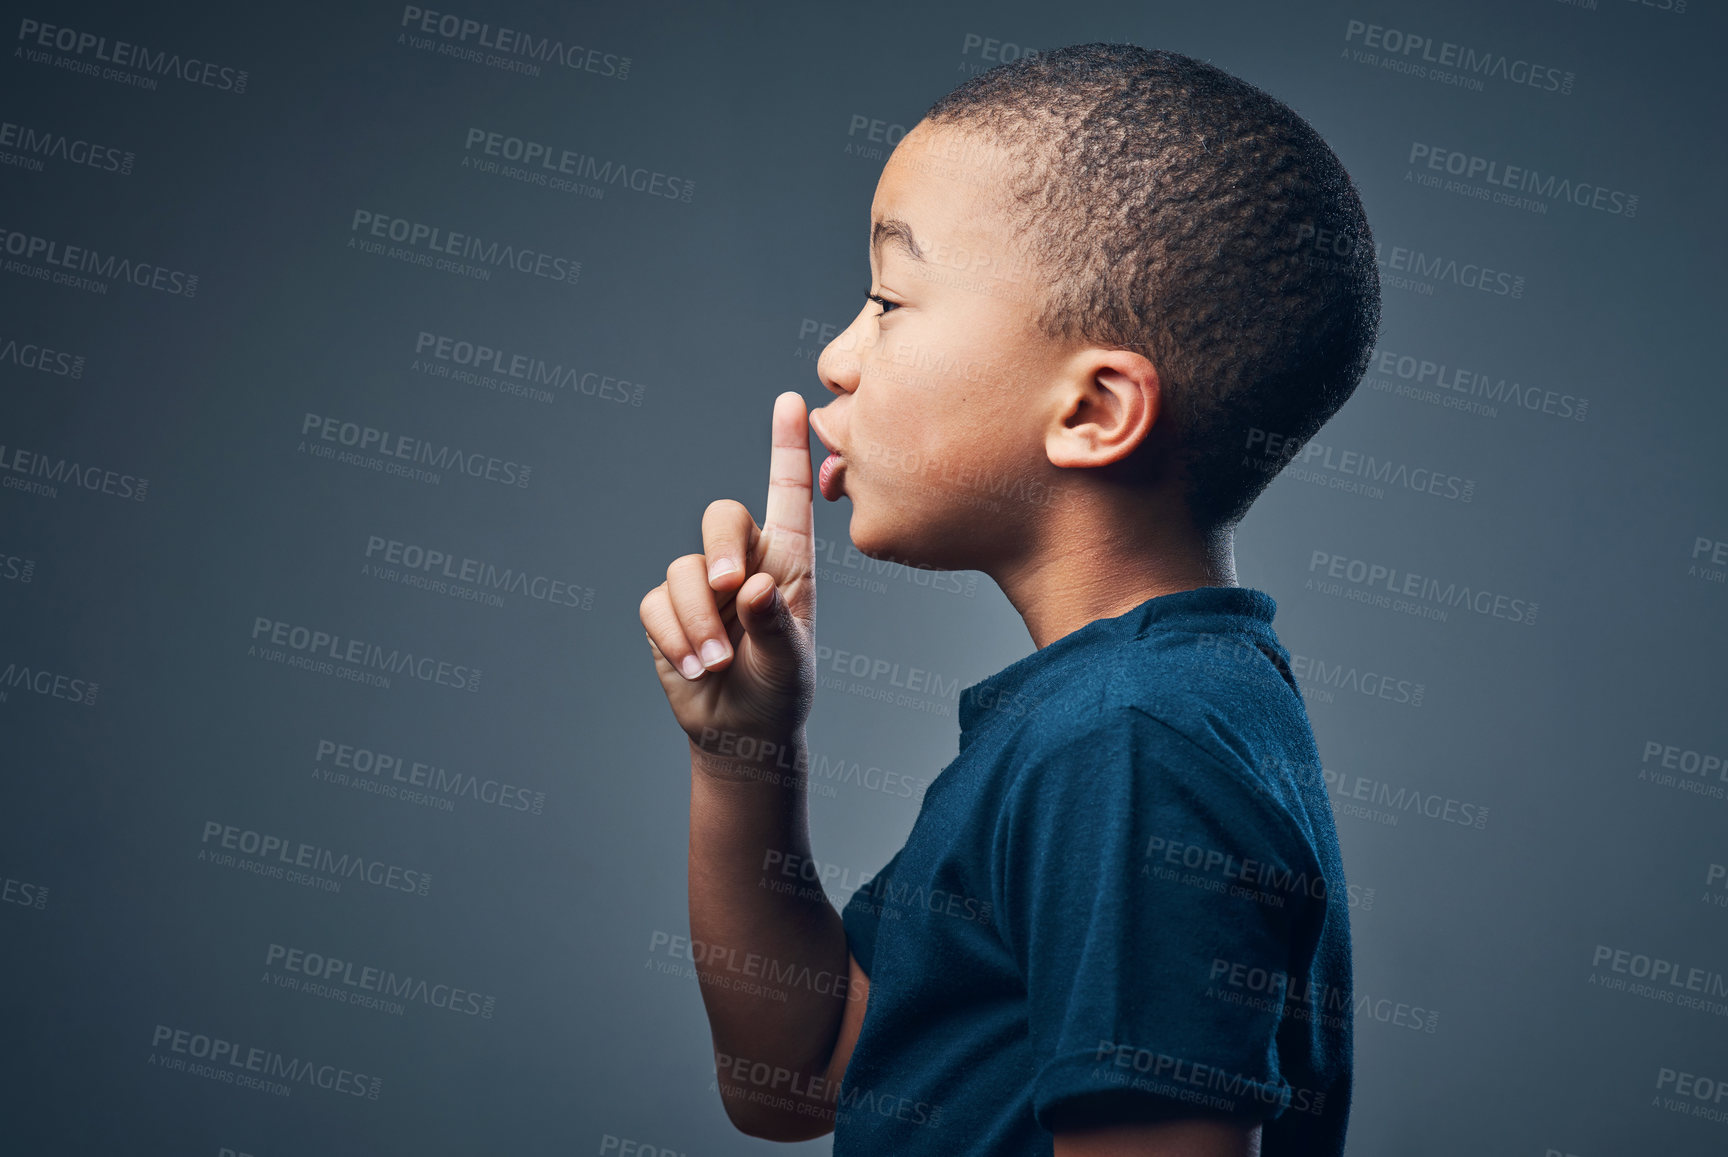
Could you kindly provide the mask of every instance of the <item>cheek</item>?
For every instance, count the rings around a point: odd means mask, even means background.
[[[875,364],[866,367],[861,380],[861,385],[848,416],[852,443],[862,449],[866,439],[897,449],[909,448],[916,439],[922,411],[921,393],[908,387],[894,366]]]
[[[944,481],[964,465],[964,446],[950,441],[942,431],[910,414],[895,412],[862,425],[854,421],[855,444],[864,456],[854,475],[862,485],[896,509],[928,508],[933,503],[940,504]]]

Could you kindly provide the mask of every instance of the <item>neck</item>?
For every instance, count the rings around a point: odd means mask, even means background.
[[[1083,505],[1045,527],[1024,553],[989,572],[1024,620],[1035,646],[1041,648],[1096,619],[1119,616],[1150,598],[1197,587],[1237,585],[1231,529],[1205,532],[1195,528],[1178,502],[1151,500],[1144,493],[1123,500]]]

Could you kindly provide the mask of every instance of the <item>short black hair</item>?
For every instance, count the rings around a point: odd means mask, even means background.
[[[1163,384],[1161,423],[1191,516],[1201,528],[1233,527],[1288,458],[1251,452],[1252,430],[1278,434],[1284,447],[1296,447],[1313,435],[1353,393],[1372,353],[1380,319],[1380,285],[1371,233],[1357,191],[1339,159],[1311,125],[1284,102],[1221,69],[1186,55],[1124,43],[1089,43],[1029,54],[970,77],[929,107],[923,121],[971,133],[1014,154],[1016,167],[995,185],[1047,286],[1035,295],[1038,329],[1051,339],[1080,339],[1140,353],[1155,366]]]

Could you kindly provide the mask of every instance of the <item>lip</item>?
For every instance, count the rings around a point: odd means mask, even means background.
[[[823,409],[810,410],[809,422],[821,443],[832,455],[843,455],[843,451],[836,443],[829,433],[822,428],[822,423],[828,420],[821,417]]]
[[[827,420],[818,417],[822,410],[811,410],[810,415],[810,424],[822,445],[829,451],[819,466],[816,478],[817,489],[828,502],[836,501],[844,493],[843,482],[846,463],[842,451],[821,427],[821,422]]]
[[[842,456],[831,452],[823,461],[817,475],[817,485],[824,499],[830,502],[836,501],[844,493],[843,482],[845,462]]]

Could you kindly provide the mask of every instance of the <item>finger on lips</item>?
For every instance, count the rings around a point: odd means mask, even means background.
[[[760,572],[769,577],[746,598],[754,614],[769,611],[778,583],[813,570],[814,558],[811,473],[806,410],[801,393],[786,391],[776,397],[773,409],[768,497],[764,522],[759,528],[745,506],[733,499],[714,500],[704,513],[702,526],[704,553],[681,556],[668,566],[666,581],[643,598],[640,614],[651,645],[691,682],[728,663],[734,656],[723,611],[740,595],[744,586]],[[759,568],[751,574],[751,555],[763,548]]]
[[[801,393],[787,390],[776,397],[772,421],[770,473],[764,532],[772,536],[763,563],[778,583],[796,573],[810,571],[814,567],[812,481],[806,407]]]

